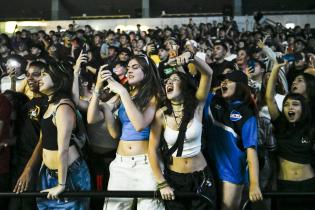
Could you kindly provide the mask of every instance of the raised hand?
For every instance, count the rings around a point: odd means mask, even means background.
[[[111,77],[112,73],[108,70],[105,69],[109,66],[106,64],[102,66],[101,66],[99,70],[96,83],[95,88],[96,91],[98,91],[102,88],[104,87],[104,82],[109,78],[107,77]]]
[[[77,60],[76,59],[76,63],[74,67],[74,73],[75,73],[79,74],[81,69],[81,64],[83,63],[87,63],[87,54],[83,53],[83,50],[81,50],[80,54]]]

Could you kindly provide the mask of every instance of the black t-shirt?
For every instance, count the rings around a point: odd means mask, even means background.
[[[301,128],[296,127],[292,124],[289,125],[289,127],[285,126],[285,121],[284,117],[279,117],[272,122],[274,126],[275,130],[275,135],[277,142],[277,152],[279,156],[287,160],[298,163],[303,164],[310,164],[312,160],[313,139],[307,135],[306,135],[301,132]]]
[[[18,157],[20,164],[26,164],[29,159],[31,156],[38,142],[40,133],[40,126],[39,122],[46,110],[48,105],[46,97],[42,97],[38,98],[34,98],[27,103],[24,107],[24,111],[23,122],[21,128],[21,134],[18,138],[17,141],[17,150],[19,157]]]
[[[171,66],[167,65],[168,59],[164,61],[162,61],[160,62],[158,68],[159,73],[162,80],[164,80],[171,74],[176,71],[176,68]]]

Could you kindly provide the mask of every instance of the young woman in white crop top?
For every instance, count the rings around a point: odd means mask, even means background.
[[[167,99],[166,106],[158,110],[156,114],[155,119],[151,127],[151,131],[149,141],[149,158],[154,176],[158,184],[158,188],[165,203],[165,208],[174,210],[197,209],[212,209],[210,204],[215,202],[215,188],[211,174],[201,150],[202,116],[203,109],[206,97],[210,89],[211,84],[212,70],[205,62],[196,56],[193,56],[193,63],[197,68],[201,75],[198,90],[191,76],[178,71],[172,74],[165,82],[165,87]],[[172,150],[173,145],[177,144],[176,150],[170,155],[171,161],[167,162],[163,173],[159,164],[160,158],[158,151],[162,136],[164,136],[168,149]],[[197,193],[199,191],[209,199],[209,203],[199,198],[195,200],[175,198],[173,190],[177,191]],[[182,64],[186,62],[190,56],[190,53],[185,53],[176,60]],[[183,135],[183,141],[179,140],[178,135]]]

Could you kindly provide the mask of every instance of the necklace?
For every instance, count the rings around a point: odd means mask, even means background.
[[[172,102],[172,108],[173,112],[174,112],[178,113],[183,111],[184,109],[184,107],[183,103],[177,104],[173,104]]]
[[[182,114],[178,115],[177,116],[173,110],[173,114],[177,128],[178,129],[179,129],[182,121]],[[178,120],[179,118],[179,122]]]
[[[183,103],[177,103],[171,102],[172,105],[177,106],[183,105]]]
[[[183,113],[181,112],[185,109],[183,108],[182,108],[178,110],[174,110],[173,108],[173,112],[178,113]]]

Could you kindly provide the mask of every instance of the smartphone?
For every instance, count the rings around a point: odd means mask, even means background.
[[[88,52],[88,48],[86,43],[84,44],[83,45],[82,50],[83,54],[87,54]]]
[[[289,62],[297,60],[296,59],[294,54],[287,54],[283,56],[282,55],[283,60],[285,60]]]
[[[254,69],[255,67],[255,62],[256,64],[255,60],[250,59],[249,61],[248,59],[247,65],[248,65],[250,69]]]
[[[277,63],[280,64],[284,63],[284,61],[283,57],[276,57]]]

